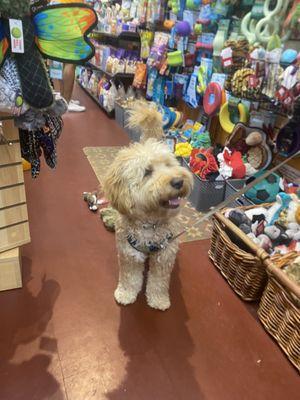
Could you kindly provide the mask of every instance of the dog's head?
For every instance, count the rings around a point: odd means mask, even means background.
[[[193,181],[191,173],[186,169],[180,166],[175,156],[169,149],[166,144],[151,139],[142,144],[138,143],[134,144],[120,151],[111,165],[104,181],[104,192],[114,208],[124,215],[140,217],[151,216],[157,218],[164,218],[174,215],[179,211],[184,199],[188,196],[191,190]]]

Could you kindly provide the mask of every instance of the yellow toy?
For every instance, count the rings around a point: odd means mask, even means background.
[[[232,133],[236,124],[231,121],[230,118],[229,107],[229,103],[227,102],[222,105],[219,116],[219,118],[221,126],[225,132],[230,133]],[[247,123],[248,119],[248,110],[246,106],[242,103],[238,103],[239,118],[239,122],[246,123]]]
[[[23,171],[26,171],[31,170],[31,164],[29,162],[22,158],[22,161]]]
[[[190,157],[191,153],[193,149],[193,148],[190,143],[186,142],[184,143],[177,143],[175,149],[175,155],[178,157],[183,157],[185,158]]]

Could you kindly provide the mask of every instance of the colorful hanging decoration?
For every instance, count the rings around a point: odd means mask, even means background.
[[[54,100],[47,73],[41,55],[47,58],[62,62],[75,63],[82,63],[94,56],[94,47],[87,36],[97,24],[97,15],[93,9],[83,4],[60,4],[47,6],[38,10],[30,16],[28,0],[19,0],[17,9],[14,4],[10,6],[3,0],[0,4],[0,12],[2,17],[0,21],[0,63],[1,67],[6,58],[14,55],[21,83],[22,94],[26,103],[35,108],[48,108]],[[18,18],[16,25],[12,28],[11,18]]]

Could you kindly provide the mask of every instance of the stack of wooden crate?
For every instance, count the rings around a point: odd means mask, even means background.
[[[4,141],[0,141],[0,291],[22,287],[20,255],[20,246],[30,242],[30,237],[23,172],[18,129],[15,128],[13,120],[4,120],[2,124],[3,135],[10,144]]]

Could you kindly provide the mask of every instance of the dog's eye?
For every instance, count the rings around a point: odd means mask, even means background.
[[[152,175],[153,171],[154,170],[150,167],[146,169],[144,173],[144,177],[148,177]]]

